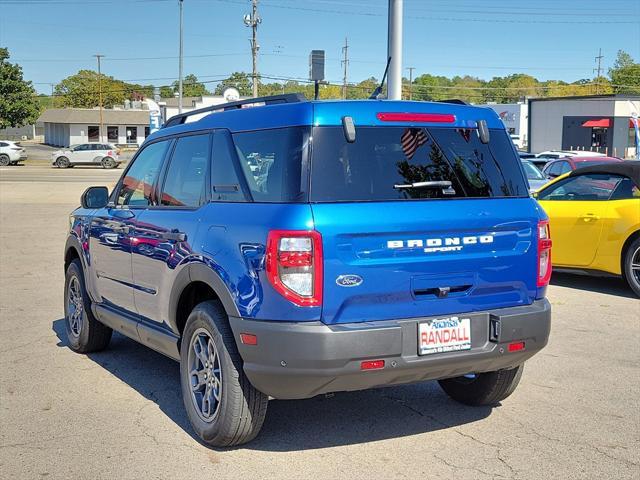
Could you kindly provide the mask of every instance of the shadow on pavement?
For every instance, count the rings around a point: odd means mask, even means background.
[[[266,420],[259,436],[252,442],[239,448],[265,451],[286,452],[356,444],[431,432],[481,420],[489,416],[492,409],[487,407],[468,407],[452,401],[440,389],[436,382],[419,383],[357,392],[343,392],[331,397],[320,396],[305,400],[271,400],[269,404]],[[180,390],[178,363],[115,332],[109,347],[103,352],[88,354],[89,358],[127,384],[146,398],[156,403],[168,417],[200,443],[190,425],[183,406]],[[58,347],[67,347],[64,319],[53,321],[52,327],[60,341]]]
[[[552,285],[612,295],[629,298],[637,298],[624,279],[615,277],[599,276],[592,276],[558,271],[554,271],[551,280]]]

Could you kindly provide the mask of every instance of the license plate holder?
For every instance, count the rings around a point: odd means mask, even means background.
[[[428,355],[449,352],[462,351],[471,349],[471,318],[467,316],[451,316],[449,317],[435,318],[420,322],[418,325],[418,355]]]

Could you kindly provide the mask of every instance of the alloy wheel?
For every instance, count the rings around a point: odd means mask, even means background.
[[[189,381],[192,401],[197,413],[202,420],[208,423],[213,421],[216,417],[220,407],[222,388],[222,374],[219,356],[213,340],[208,331],[203,328],[199,328],[193,334],[189,348],[188,361]]]
[[[638,247],[632,256],[631,263],[631,272],[637,284],[640,285],[640,247]]]
[[[69,326],[70,333],[75,337],[79,337],[82,329],[84,310],[84,305],[80,283],[78,277],[75,276],[70,279],[67,296],[67,319]]]

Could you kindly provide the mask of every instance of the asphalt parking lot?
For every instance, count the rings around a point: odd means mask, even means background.
[[[114,185],[121,171],[81,168],[62,170],[45,167],[0,167],[0,478],[180,479],[185,478],[332,478],[561,479],[586,478],[638,479],[640,470],[640,303],[622,281],[555,274],[548,294],[553,306],[553,326],[549,346],[527,363],[519,389],[495,409],[466,407],[449,400],[434,382],[322,397],[301,401],[271,401],[262,434],[251,444],[228,450],[212,450],[198,443],[189,425],[179,393],[178,364],[120,335],[115,335],[108,350],[87,356],[75,354],[65,346],[62,299],[63,281],[62,257],[69,213],[79,202],[79,194],[90,184]]]

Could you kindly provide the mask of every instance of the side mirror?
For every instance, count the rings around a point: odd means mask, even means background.
[[[93,186],[85,190],[81,197],[81,204],[82,208],[89,209],[96,209],[105,207],[108,204],[109,194],[107,187],[101,186]]]

